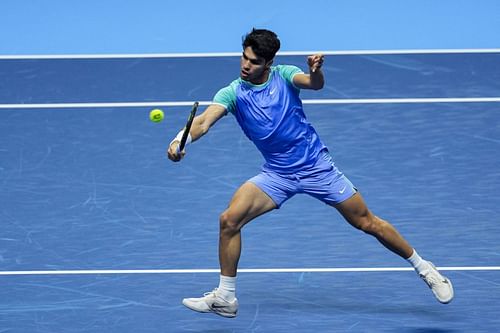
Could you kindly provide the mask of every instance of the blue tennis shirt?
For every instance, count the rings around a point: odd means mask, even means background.
[[[266,161],[264,167],[281,173],[294,173],[314,165],[321,150],[326,149],[315,130],[307,120],[299,97],[300,89],[293,84],[293,76],[302,72],[298,67],[287,65],[272,66],[268,80],[264,84],[256,85],[238,78],[225,87],[218,91],[212,102],[225,107],[227,111],[235,116],[238,123],[246,135],[257,147]]]

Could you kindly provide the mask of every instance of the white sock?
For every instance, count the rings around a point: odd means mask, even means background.
[[[415,249],[413,249],[413,253],[410,257],[406,259],[414,268],[419,274],[428,269],[430,266],[427,261],[423,260],[418,254]]]
[[[231,277],[220,275],[220,280],[219,285],[217,291],[217,295],[229,302],[233,301],[235,299],[236,277]]]

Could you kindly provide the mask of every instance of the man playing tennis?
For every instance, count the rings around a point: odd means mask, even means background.
[[[439,302],[449,304],[454,294],[450,280],[440,274],[431,262],[423,260],[391,224],[374,215],[367,207],[361,195],[349,180],[336,167],[327,149],[312,126],[307,122],[299,95],[300,89],[320,90],[324,84],[324,77],[321,69],[324,57],[320,54],[311,55],[307,59],[310,74],[306,74],[296,67],[285,65],[272,66],[274,57],[280,46],[280,41],[274,32],[262,29],[254,29],[244,38],[240,77],[216,93],[212,104],[201,114],[194,119],[188,138],[188,143],[198,140],[220,119],[228,113],[232,113],[247,136],[256,146],[266,160],[260,173],[243,184],[233,196],[228,207],[220,216],[219,259],[221,272],[219,286],[202,297],[184,299],[183,304],[194,311],[215,313],[225,317],[235,317],[238,310],[238,302],[235,296],[237,267],[241,251],[241,228],[255,218],[280,206],[297,193],[306,193],[337,209],[349,224],[374,237],[387,248],[408,261],[430,288]],[[172,161],[180,161],[186,152],[177,152],[184,128],[169,145],[168,156]]]

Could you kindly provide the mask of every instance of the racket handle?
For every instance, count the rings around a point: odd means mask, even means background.
[[[196,101],[194,104],[189,116],[188,120],[184,129],[180,131],[176,137],[176,139],[180,139],[180,141],[176,151],[178,155],[179,154],[183,151],[186,145],[191,143],[191,138],[190,131],[192,123],[199,105],[199,102]]]

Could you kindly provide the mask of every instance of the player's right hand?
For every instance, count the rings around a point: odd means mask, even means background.
[[[176,140],[177,141],[173,141],[169,147],[167,153],[169,159],[175,162],[177,162],[181,160],[184,156],[185,154],[185,150],[184,150],[181,152],[178,151],[179,146],[180,142]]]
[[[309,68],[311,73],[314,73],[322,67],[324,59],[324,55],[322,54],[316,54],[308,56],[307,61]]]

